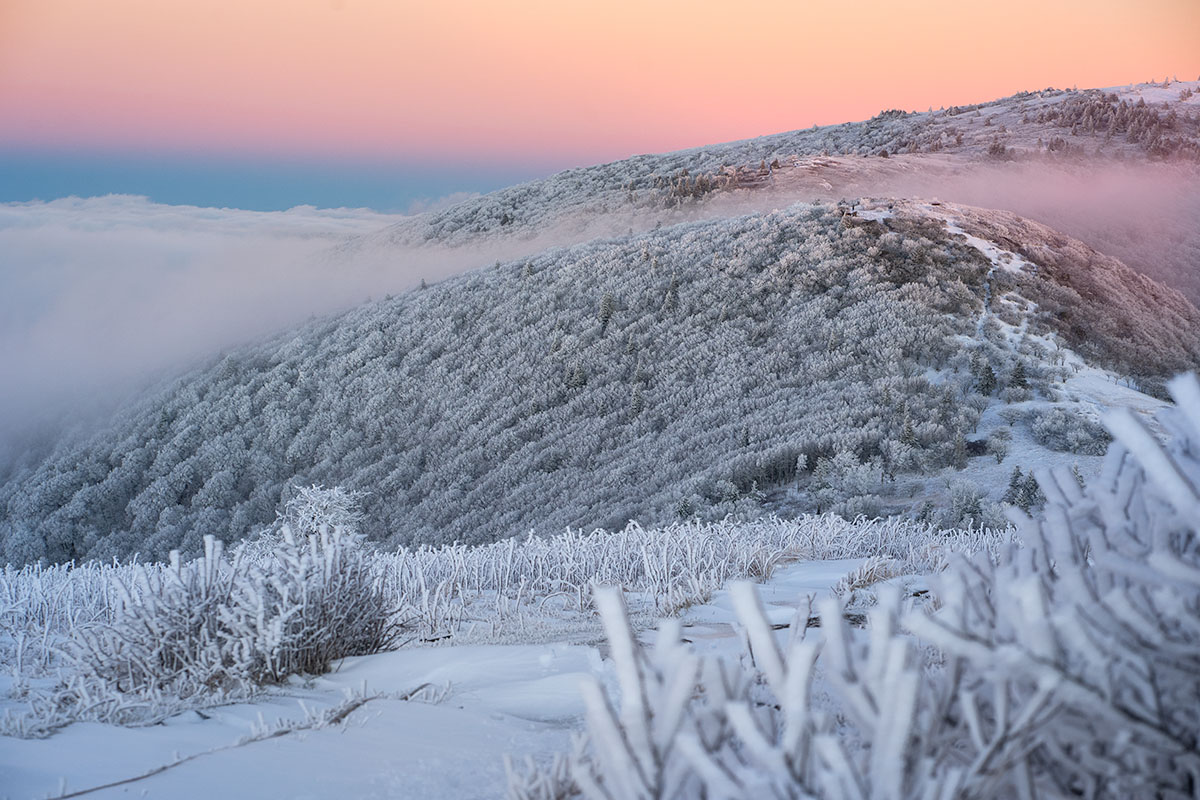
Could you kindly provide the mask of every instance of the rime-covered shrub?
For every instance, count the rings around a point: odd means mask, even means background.
[[[350,535],[357,535],[363,518],[359,505],[366,493],[355,491],[348,491],[339,486],[328,489],[318,485],[297,487],[292,497],[285,504],[280,520],[292,531],[302,536],[325,530],[339,529]]]
[[[1173,440],[1165,448],[1126,411],[1105,420],[1116,437],[1100,477],[1083,491],[1069,471],[1040,477],[1049,503],[1037,521],[1019,514],[1022,546],[953,563],[935,584],[936,604],[917,610],[905,604],[896,588],[881,588],[863,633],[855,629],[834,597],[819,605],[822,644],[807,639],[808,610],[796,614],[781,647],[751,584],[734,585],[734,605],[745,632],[750,671],[699,657],[681,642],[677,623],[664,624],[652,652],[637,645],[615,591],[598,592],[620,689],[618,707],[595,681],[584,687],[590,745],[569,759],[573,786],[554,784],[558,794],[610,800],[698,797],[747,798],[1061,798],[1196,797],[1200,769],[1200,526],[1200,383],[1188,376],[1170,385],[1179,407],[1162,419]],[[527,775],[514,778],[514,787],[541,785]]]
[[[997,463],[1002,463],[1009,453],[1011,448],[1012,435],[1010,430],[1004,428],[1000,428],[993,431],[988,438],[986,446],[987,452],[995,458]]]
[[[953,481],[949,488],[949,499],[939,518],[940,524],[946,528],[967,528],[1002,527],[1004,523],[1003,513],[999,505],[987,499],[982,489],[971,481]]]
[[[348,656],[372,654],[391,647],[404,621],[402,609],[393,607],[384,586],[384,576],[372,553],[359,536],[338,528],[321,527],[304,537],[295,536],[288,525],[283,527],[283,543],[276,549],[274,562],[250,571],[250,580],[239,585],[237,598],[228,611],[229,627],[250,637],[247,653],[252,653],[251,678],[257,682],[277,682],[293,674],[319,674],[328,670],[334,660]]]
[[[115,584],[120,600],[110,620],[79,628],[61,650],[73,673],[58,695],[58,702],[76,718],[89,716],[89,697],[104,698],[96,716],[117,721],[136,720],[139,701],[166,697],[201,702],[231,694],[243,694],[295,674],[320,674],[337,658],[375,653],[393,646],[405,620],[402,610],[392,605],[381,568],[358,534],[327,523],[353,517],[352,498],[341,490],[313,487],[300,491],[301,502],[289,511],[309,528],[299,536],[282,519],[277,532],[264,538],[271,546],[270,556],[249,560],[243,552],[226,559],[220,542],[207,536],[203,557],[185,563],[174,553],[168,569],[139,564]]]
[[[1103,426],[1086,418],[1075,412],[1061,407],[1052,407],[1034,417],[1031,427],[1032,434],[1037,441],[1049,449],[1086,455],[1104,455],[1111,437]]]
[[[235,654],[226,615],[234,604],[239,580],[238,567],[225,561],[220,541],[208,539],[203,557],[184,563],[176,555],[166,571],[136,565],[129,582],[118,582],[119,601],[114,620],[79,630],[63,649],[68,661],[85,680],[92,679],[120,693],[133,695],[166,692],[184,698],[207,691],[244,689],[253,683],[250,666]]]
[[[842,451],[829,458],[822,458],[817,461],[809,487],[809,494],[819,511],[828,510],[851,519],[861,515],[869,517],[878,516],[879,499],[875,494],[881,486],[881,469],[875,465],[861,463],[853,453]]]

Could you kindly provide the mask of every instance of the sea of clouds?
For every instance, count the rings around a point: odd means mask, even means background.
[[[373,263],[332,262],[324,255],[346,239],[384,227],[399,218],[365,209],[318,209],[303,206],[279,213],[163,205],[142,197],[115,195],[95,198],[0,204],[0,419],[0,433],[23,430],[68,408],[73,413],[114,402],[163,372],[171,373],[225,349],[318,315],[355,305],[373,291],[400,290],[420,279],[398,258],[388,271]]]

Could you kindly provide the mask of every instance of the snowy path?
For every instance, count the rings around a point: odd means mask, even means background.
[[[545,758],[569,751],[571,735],[579,727],[583,711],[577,684],[588,673],[612,686],[610,667],[602,657],[603,645],[541,644],[428,647],[344,660],[337,671],[305,685],[294,685],[256,702],[182,714],[163,724],[135,729],[80,722],[43,741],[0,738],[0,798],[55,798],[145,774],[172,762],[195,757],[152,776],[82,795],[89,798],[233,798],[252,795],[258,798],[499,798],[505,790],[504,756]],[[841,577],[863,564],[863,558],[837,561],[796,563],[779,568],[761,591],[772,622],[787,623],[808,595],[824,595]],[[700,652],[735,652],[738,648],[728,591],[721,590],[706,604],[686,610],[684,634]],[[336,725],[237,744],[279,721],[303,722],[308,714],[334,708],[364,687],[369,700]],[[395,699],[426,684],[443,694],[437,701]]]

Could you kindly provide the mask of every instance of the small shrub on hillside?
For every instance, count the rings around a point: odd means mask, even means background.
[[[986,527],[995,528],[1003,527],[1005,523],[1003,512],[997,504],[987,500],[982,490],[973,483],[966,481],[956,481],[951,484],[949,502],[938,519],[940,526],[946,528],[972,528],[977,529]]]
[[[1000,428],[992,432],[987,441],[987,452],[995,457],[997,463],[1002,463],[1007,456],[1010,450],[1012,435],[1010,430],[1006,428]]]
[[[873,504],[865,499],[873,496],[880,486],[880,471],[874,465],[861,463],[853,453],[843,451],[829,458],[818,459],[809,488],[810,496],[820,510],[832,511],[849,518],[859,516],[855,509]]]
[[[1028,401],[1034,397],[1034,393],[1030,388],[1024,387],[1007,386],[999,392],[999,397],[1004,403],[1009,404]]]
[[[146,701],[166,695],[183,701],[244,694],[261,685],[280,682],[290,675],[324,673],[335,659],[378,652],[394,645],[404,621],[399,609],[390,606],[381,573],[359,535],[328,522],[354,519],[352,496],[340,489],[301,489],[299,500],[286,511],[277,529],[256,545],[270,547],[272,557],[251,562],[236,552],[232,560],[225,558],[220,541],[206,536],[204,556],[186,564],[174,553],[169,570],[137,565],[130,580],[118,582],[120,601],[112,620],[78,631],[62,652],[77,675],[59,692],[58,704],[86,718],[91,697],[106,698],[93,715],[111,721],[132,721]],[[298,536],[285,520],[289,516],[308,529]]]
[[[1035,417],[1031,426],[1031,431],[1035,439],[1041,444],[1053,450],[1089,455],[1104,455],[1112,436],[1102,426],[1072,411],[1059,407],[1053,407]]]

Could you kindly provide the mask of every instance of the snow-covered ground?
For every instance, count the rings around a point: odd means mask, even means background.
[[[1067,377],[1052,387],[1053,397],[1042,397],[1008,404],[992,402],[983,412],[978,427],[979,438],[985,438],[997,429],[1008,427],[1011,433],[1010,454],[1000,463],[989,457],[973,459],[962,475],[987,489],[998,500],[1015,463],[1028,471],[1077,466],[1083,475],[1090,477],[1098,471],[1102,456],[1049,450],[1034,439],[1027,425],[1013,424],[1006,416],[1024,415],[1028,417],[1045,412],[1056,405],[1065,405],[1086,417],[1097,421],[1105,412],[1121,409],[1130,410],[1152,429],[1158,429],[1154,416],[1169,404],[1134,389],[1117,373],[1088,364],[1083,358],[1050,335],[1029,333],[1029,316],[1037,309],[1036,305],[1019,295],[991,296],[989,272],[988,301],[980,321],[981,331],[985,322],[996,327],[998,336],[1015,358],[1021,351],[1035,348],[1054,355]],[[1027,272],[1036,274],[1037,266],[1018,254],[1004,249],[993,243],[965,233],[955,222],[952,214],[943,211],[939,216],[946,220],[949,230],[962,235],[992,263],[992,272],[998,269],[1016,273]],[[1021,317],[1016,326],[1001,319],[991,312],[997,304],[1006,305]]]
[[[252,702],[180,714],[159,725],[129,728],[93,723],[76,723],[46,739],[0,738],[0,798],[94,797],[202,798],[252,796],[263,798],[497,798],[505,793],[504,755],[543,760],[570,749],[571,735],[582,726],[583,705],[578,689],[581,676],[594,675],[610,688],[616,686],[603,641],[585,644],[430,646],[343,660],[331,674],[291,684]],[[778,569],[761,590],[771,621],[784,623],[864,563],[865,558],[795,563]],[[729,592],[721,589],[705,604],[689,608],[683,616],[684,634],[701,653],[734,654],[740,649]],[[365,699],[339,721],[326,721]]]

